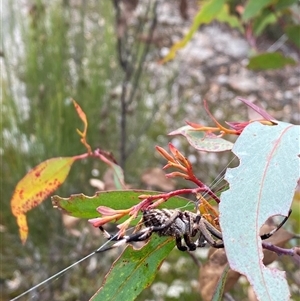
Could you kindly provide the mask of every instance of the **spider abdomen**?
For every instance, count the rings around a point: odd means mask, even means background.
[[[163,210],[157,209],[152,209],[143,211],[143,222],[146,227],[160,227],[163,229],[154,231],[161,236],[169,236],[180,237],[184,235],[189,233],[196,215],[190,212],[183,212],[179,210],[173,209],[161,209]],[[169,223],[171,224],[167,227],[163,227]],[[169,221],[172,220],[172,223]]]

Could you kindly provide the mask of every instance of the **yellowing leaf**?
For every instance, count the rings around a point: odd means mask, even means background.
[[[20,213],[16,216],[18,227],[19,225],[19,232],[20,238],[23,244],[25,243],[28,235],[28,227],[26,217],[26,215],[22,213]]]
[[[194,34],[198,29],[200,25],[209,23],[210,22],[217,17],[223,6],[225,1],[223,0],[212,0],[207,2],[203,5],[193,21],[193,23],[188,32],[183,39],[176,43],[172,46],[169,52],[169,53],[159,62],[163,64],[171,60],[175,57],[177,51],[182,48],[190,41]]]
[[[16,217],[19,228],[20,237],[23,244],[27,241],[28,229],[25,213],[38,205],[43,201],[61,185],[66,178],[73,163],[78,157],[59,157],[46,160],[28,172],[24,178],[20,180],[16,187],[11,200],[11,207],[13,215]]]

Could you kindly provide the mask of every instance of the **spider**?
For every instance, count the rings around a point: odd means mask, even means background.
[[[181,211],[177,209],[150,209],[144,211],[141,223],[146,227],[141,230],[130,235],[126,235],[119,237],[116,235],[112,235],[105,231],[103,227],[99,227],[109,241],[118,241],[111,246],[97,251],[97,253],[109,250],[131,242],[146,241],[154,232],[161,236],[171,236],[175,238],[177,248],[181,251],[193,251],[198,247],[204,247],[207,243],[215,248],[223,248],[222,233],[212,225],[204,218],[202,218],[201,214],[188,211]],[[283,226],[291,213],[290,209],[288,216],[284,218],[280,224],[276,228],[269,232],[260,236],[262,240],[264,240],[270,237]],[[185,245],[182,244],[184,240]]]

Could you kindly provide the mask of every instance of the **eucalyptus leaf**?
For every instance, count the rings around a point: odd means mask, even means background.
[[[56,195],[51,197],[53,206],[58,208],[63,211],[72,216],[82,218],[94,218],[100,215],[96,210],[98,206],[104,206],[112,208],[116,210],[127,209],[137,204],[142,201],[138,197],[141,195],[149,195],[158,194],[162,192],[143,190],[126,190],[124,191],[118,190],[114,191],[104,191],[98,192],[93,196],[87,196],[83,194],[74,194],[67,198],[64,198]],[[163,204],[163,208],[180,208],[186,205],[190,200],[185,198],[176,196],[177,197],[173,197]]]
[[[140,250],[134,251],[131,247],[127,247],[123,254],[115,261],[110,271],[106,276],[102,286],[90,300],[95,301],[115,301],[124,300],[128,301],[135,300],[140,293],[153,282],[155,276],[162,262],[174,247],[174,240],[170,238],[156,236],[152,236],[149,243]],[[101,257],[101,253],[97,255]]]
[[[251,57],[247,66],[248,69],[255,70],[262,70],[273,69],[282,68],[287,65],[295,65],[296,61],[292,58],[283,56],[280,52],[276,52],[264,53]]]
[[[276,125],[268,126],[255,122],[247,126],[236,142],[233,151],[240,160],[240,165],[232,169],[228,169],[225,176],[230,188],[221,195],[220,212],[220,221],[226,253],[231,268],[245,275],[253,287],[258,299],[263,300],[277,301],[289,300],[289,288],[283,272],[265,267],[262,262],[263,255],[259,231],[261,227],[268,218],[275,215],[287,215],[291,205],[296,185],[300,175],[299,149],[300,127],[291,124],[280,122]]]
[[[214,152],[221,152],[231,150],[233,146],[233,143],[217,136],[213,134],[207,134],[206,132],[200,131],[191,127],[192,126],[186,125],[168,134],[171,135],[176,135],[180,134],[183,135],[194,148],[201,151]]]

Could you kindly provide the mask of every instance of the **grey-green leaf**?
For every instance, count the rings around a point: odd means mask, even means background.
[[[270,216],[279,215],[287,215],[292,202],[295,188],[300,175],[300,162],[299,158],[300,146],[300,127],[291,124],[280,122],[273,126],[266,126],[256,122],[247,126],[236,142],[233,151],[240,160],[240,166],[227,170],[225,178],[229,183],[230,188],[221,195],[220,212],[220,220],[227,257],[231,268],[245,275],[252,285],[259,300],[276,300],[280,301],[289,300],[289,288],[283,272],[265,267],[262,262],[263,255],[259,233],[260,228]]]
[[[180,134],[186,137],[186,138],[190,144],[192,146],[196,149],[201,151],[214,152],[222,152],[227,151],[232,149],[233,143],[217,136],[213,134],[209,134],[202,131],[199,131],[195,129],[188,125],[186,125],[168,134],[171,135],[176,135]]]

